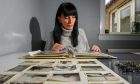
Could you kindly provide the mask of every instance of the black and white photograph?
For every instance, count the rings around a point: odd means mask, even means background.
[[[80,78],[79,73],[62,73],[58,74],[54,74],[50,77],[46,80],[48,81],[57,82],[69,82],[80,81]]]
[[[101,83],[105,82],[114,81],[119,81],[119,78],[116,77],[110,73],[104,73],[106,74],[100,73],[86,73],[88,81],[91,81],[89,82],[94,81],[92,82],[97,81],[101,81]]]
[[[40,61],[25,61],[19,64],[23,65],[34,65],[40,63]]]
[[[0,74],[0,84],[2,84],[10,79],[15,75],[13,74]]]
[[[56,61],[47,61],[43,62],[37,65],[42,66],[53,66],[55,62]]]
[[[78,61],[78,64],[96,64],[96,62],[94,61]]]
[[[54,66],[54,70],[57,71],[72,71],[77,69],[76,65],[72,65],[70,66]]]
[[[47,66],[35,66],[31,67],[28,71],[35,72],[49,72],[53,70],[53,67]]]
[[[8,71],[15,72],[20,72],[24,70],[30,66],[31,65],[19,65],[13,68],[8,70]]]
[[[45,81],[47,77],[47,74],[43,74],[29,73],[24,73],[24,74],[14,80],[9,83],[12,84],[43,84]]]
[[[81,66],[81,69],[79,70],[84,71],[106,71],[100,66]]]
[[[70,66],[74,64],[74,62],[72,61],[58,61],[56,65],[61,65]]]

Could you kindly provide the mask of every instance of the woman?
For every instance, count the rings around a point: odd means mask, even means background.
[[[55,51],[59,51],[62,50],[67,47],[72,47],[75,51],[80,52],[85,52],[90,51],[90,50],[95,52],[99,52],[101,51],[99,47],[97,45],[93,45],[91,49],[89,47],[88,41],[86,37],[85,32],[82,30],[84,29],[78,28],[78,16],[76,8],[72,3],[66,2],[68,3],[62,3],[59,7],[57,11],[56,17],[55,20],[55,26],[53,32],[53,42],[50,43],[54,43],[53,44],[51,48],[51,50]]]

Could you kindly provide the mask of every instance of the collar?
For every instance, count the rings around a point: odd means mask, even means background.
[[[68,30],[62,27],[63,32],[62,35],[67,37],[71,36],[72,30]]]

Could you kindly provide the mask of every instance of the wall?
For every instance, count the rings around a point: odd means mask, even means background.
[[[29,29],[29,25],[31,17],[35,16],[39,17],[41,16],[40,11],[41,6],[40,2],[42,2],[39,0],[0,0],[0,56],[3,55],[15,52],[26,51],[30,51],[31,49],[31,37]]]

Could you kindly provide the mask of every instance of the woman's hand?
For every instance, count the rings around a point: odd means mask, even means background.
[[[101,52],[101,50],[97,45],[93,45],[91,49],[91,51],[96,52]]]
[[[62,44],[55,43],[51,49],[53,51],[57,51],[57,52],[65,48],[64,47]]]

